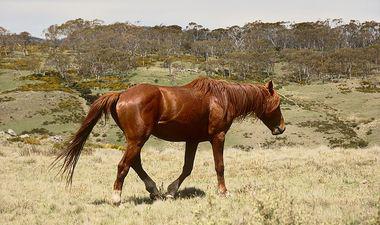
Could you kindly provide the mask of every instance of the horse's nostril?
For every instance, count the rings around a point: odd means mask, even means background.
[[[272,133],[273,135],[277,135],[282,134],[285,130],[286,128],[285,127],[283,128],[279,127],[278,125],[277,127],[275,127],[274,131]]]

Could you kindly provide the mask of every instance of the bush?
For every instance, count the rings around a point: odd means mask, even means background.
[[[27,144],[36,145],[41,145],[41,143],[40,139],[39,139],[35,137],[26,137],[28,138],[24,138],[23,142]]]
[[[34,134],[49,135],[53,135],[53,133],[48,130],[44,128],[35,128],[29,131],[24,131],[20,134]]]
[[[64,85],[64,82],[56,73],[49,71],[44,74],[36,73],[38,74],[33,74],[23,77],[20,78],[20,80],[26,80],[39,81],[41,82],[30,84],[26,84],[22,86],[17,88],[16,91],[62,91],[70,93],[74,92],[69,88]]]

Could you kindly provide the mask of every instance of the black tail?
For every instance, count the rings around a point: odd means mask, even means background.
[[[80,128],[72,138],[68,145],[57,157],[52,163],[51,166],[54,167],[60,160],[64,160],[59,172],[62,176],[66,174],[65,179],[66,177],[67,184],[71,184],[72,182],[74,171],[80,155],[84,145],[87,139],[93,128],[98,121],[101,117],[103,113],[106,115],[110,113],[115,114],[116,104],[119,98],[120,93],[108,93],[98,98],[91,106],[88,114],[82,124]]]

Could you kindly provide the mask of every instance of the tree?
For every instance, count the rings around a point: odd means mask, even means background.
[[[231,26],[233,27],[229,27],[227,32],[229,40],[234,48],[235,51],[239,51],[240,50],[244,47],[245,37],[244,32],[244,28],[237,26]]]
[[[31,43],[31,34],[25,31],[19,34],[20,41],[20,45],[21,45],[25,56],[29,55],[28,54],[27,46]]]
[[[46,62],[46,66],[49,66],[55,69],[59,74],[65,81],[68,81],[67,76],[67,74],[69,70],[72,66],[72,60],[69,54],[65,53],[62,49],[58,48],[51,48],[49,52]]]

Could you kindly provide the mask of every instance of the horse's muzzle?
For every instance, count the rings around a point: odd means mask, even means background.
[[[278,126],[277,127],[276,126],[272,132],[273,135],[280,135],[281,134],[285,131],[286,127],[282,128]]]

